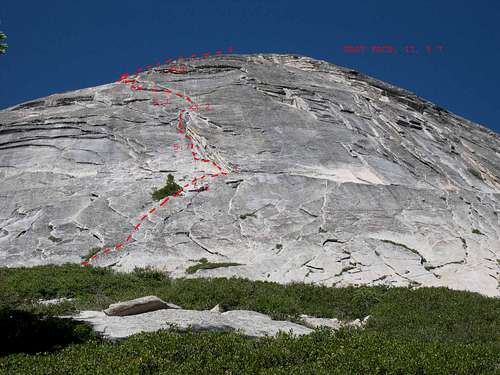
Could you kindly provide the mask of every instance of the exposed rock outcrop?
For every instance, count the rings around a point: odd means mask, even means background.
[[[175,328],[181,330],[191,329],[195,331],[222,331],[226,332],[235,331],[247,337],[253,337],[274,336],[281,332],[291,333],[295,335],[302,335],[312,333],[312,328],[321,327],[327,327],[335,330],[345,326],[360,328],[365,324],[367,318],[361,323],[360,319],[350,322],[342,322],[337,319],[319,318],[302,315],[305,325],[295,323],[288,321],[279,321],[271,319],[268,315],[253,311],[243,310],[234,310],[223,312],[218,312],[213,309],[202,311],[179,309],[165,309],[124,316],[114,316],[98,311],[83,311],[76,315],[68,318],[89,323],[93,326],[94,330],[107,339],[121,339],[142,332],[155,332],[159,330]]]
[[[341,286],[349,285],[444,286],[497,296],[500,267],[500,135],[457,116],[406,91],[351,70],[305,57],[286,55],[253,55],[249,56],[219,56],[207,60],[187,62],[185,71],[175,73],[163,66],[141,73],[135,82],[142,90],[131,90],[131,84],[116,83],[50,96],[0,111],[0,265],[14,266],[78,261],[94,246],[114,249],[90,260],[91,265],[110,265],[126,272],[137,266],[153,266],[175,277],[237,276],[285,283],[295,281]],[[152,200],[151,191],[161,186],[170,172],[179,184],[194,184],[163,206]],[[207,258],[206,265],[190,276],[184,271],[200,258]],[[179,136],[178,121],[193,143]],[[201,108],[190,106],[186,99],[201,104]],[[228,174],[223,176],[214,165],[220,165]],[[197,144],[194,162],[191,145]],[[175,314],[168,309],[155,314]],[[199,185],[192,180],[205,176]]]

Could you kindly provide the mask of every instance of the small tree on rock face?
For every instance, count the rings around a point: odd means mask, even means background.
[[[4,54],[6,52],[8,45],[5,43],[2,42],[8,37],[2,32],[0,32],[0,54]]]
[[[174,195],[177,192],[182,188],[174,181],[174,176],[170,174],[168,174],[166,182],[166,185],[162,188],[158,190],[155,190],[152,194],[153,199],[156,200],[160,200],[168,196]]]

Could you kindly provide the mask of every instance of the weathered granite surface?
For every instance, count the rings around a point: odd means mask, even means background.
[[[361,328],[368,322],[369,315],[362,320],[358,319],[351,321],[341,321],[337,319],[321,318],[305,315],[300,316],[303,324],[294,323],[290,321],[278,321],[265,314],[248,310],[225,310],[225,307],[218,304],[210,310],[192,310],[184,309],[174,304],[165,302],[155,296],[148,296],[110,305],[105,311],[80,311],[77,315],[63,317],[89,323],[97,333],[108,339],[112,340],[125,338],[138,333],[147,332],[153,332],[175,328],[181,330],[191,329],[195,331],[221,331],[228,332],[235,331],[245,336],[250,337],[276,336],[280,332],[291,333],[295,335],[302,335],[311,333],[313,328],[325,327],[335,330],[345,326]],[[117,310],[119,306],[118,312],[123,312],[123,307],[127,307],[127,314],[110,314],[109,311]],[[142,312],[138,312],[138,308],[143,308]],[[144,307],[150,307],[149,311]],[[133,312],[131,307],[135,307]]]
[[[157,91],[134,91],[121,82],[51,96],[0,111],[0,265],[15,266],[79,261],[92,247],[116,244],[124,239],[143,213],[152,207],[151,189],[161,186],[169,172],[179,181],[188,181],[208,170],[207,164],[193,162],[190,150],[172,147],[179,139],[175,127],[180,108],[184,108],[187,131],[201,146],[205,157],[225,165],[232,173],[209,181],[208,191],[190,191],[148,217],[124,249],[98,258],[93,265],[110,265],[125,272],[137,266],[149,266],[169,272],[173,277],[237,276],[281,282],[302,281],[336,286],[369,284],[445,286],[497,296],[500,265],[500,135],[457,116],[406,91],[345,68],[305,57],[284,55],[217,56],[208,60],[187,62],[187,71],[174,73],[162,68],[140,76],[141,83],[182,91],[199,103],[209,103],[209,110],[188,110],[185,102],[172,95],[165,105],[154,105],[153,100],[163,98]],[[243,265],[202,270],[188,276],[184,271],[202,257],[211,262],[231,262]]]
[[[174,304],[168,303],[155,296],[146,296],[130,300],[111,304],[108,308],[103,311],[106,315],[111,316],[126,316],[140,314],[153,311],[172,308],[175,309],[180,309],[180,307]]]
[[[107,316],[104,312],[96,311],[82,311],[71,319],[89,323],[93,326],[94,330],[109,339],[119,339],[143,332],[153,332],[174,327],[181,330],[192,329],[196,331],[221,331],[225,332],[236,331],[245,336],[252,337],[274,336],[281,332],[292,333],[296,335],[302,335],[311,333],[313,329],[288,321],[277,321],[264,314],[252,311],[242,310],[237,310],[221,313],[206,311],[175,309],[169,309],[128,316]]]
[[[182,330],[191,329],[195,331],[219,331],[228,332],[235,331],[245,336],[253,338],[267,336],[276,336],[279,332],[290,333],[301,336],[313,332],[312,328],[325,327],[336,330],[344,326],[349,326],[357,328],[362,328],[368,317],[362,322],[358,319],[351,322],[343,322],[336,319],[310,317],[304,316],[304,325],[286,321],[273,320],[268,315],[253,311],[245,310],[234,310],[221,313],[210,311],[189,310],[181,309],[163,309],[129,316],[110,316],[100,311],[81,311],[77,315],[65,317],[91,324],[94,330],[106,338],[111,340],[125,338],[138,333],[147,332],[153,332],[174,328]]]

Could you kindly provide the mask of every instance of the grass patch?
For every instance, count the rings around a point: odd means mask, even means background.
[[[0,359],[0,373],[71,373],[76,374],[115,373],[119,374],[163,372],[173,374],[255,373],[382,374],[491,374],[498,373],[500,350],[498,335],[500,331],[500,300],[468,292],[455,291],[445,288],[421,288],[417,289],[377,287],[337,288],[294,283],[283,285],[269,282],[230,278],[198,279],[171,279],[161,272],[139,268],[129,274],[116,273],[109,269],[87,268],[69,264],[60,266],[49,265],[30,268],[0,268],[0,312],[1,341],[5,348],[12,342],[25,342],[24,347],[18,347]],[[81,309],[102,309],[115,302],[153,294],[187,309],[209,309],[218,304],[226,304],[235,309],[250,309],[271,315],[275,319],[297,319],[300,314],[343,319],[354,319],[372,315],[365,329],[360,331],[346,329],[336,333],[320,330],[309,336],[294,338],[287,336],[249,340],[232,333],[194,333],[162,332],[136,335],[119,343],[101,342],[82,326],[65,325],[56,320],[43,327],[45,319]],[[60,305],[44,306],[33,304],[37,299],[61,298],[75,298]],[[48,334],[49,345],[28,350],[29,342]],[[26,336],[30,331],[42,332],[42,336]],[[50,329],[57,339],[50,338]],[[201,264],[210,264],[206,259]],[[38,351],[48,352],[34,355]]]
[[[89,326],[80,322],[55,317],[47,316],[41,313],[33,313],[26,311],[13,309],[3,306],[0,310],[0,330],[2,333],[2,339],[0,339],[0,356],[21,352],[28,353],[49,352],[58,350],[73,343],[81,343],[97,337]]]
[[[198,270],[203,269],[212,269],[224,267],[238,266],[243,264],[228,262],[220,262],[218,263],[210,262],[205,258],[201,258],[198,264],[191,266],[186,269],[186,273],[191,274],[195,274]]]
[[[94,247],[89,250],[89,251],[86,255],[82,256],[82,259],[86,261],[89,261],[91,257],[95,255],[101,251],[103,249],[100,247]]]
[[[14,354],[0,361],[0,372],[7,374],[97,374],[284,374],[469,374],[494,374],[497,357],[493,349],[483,345],[467,345],[456,343],[425,342],[412,339],[393,338],[361,331],[342,330],[336,334],[325,330],[320,330],[310,335],[298,338],[282,335],[277,338],[246,339],[233,333],[189,333],[179,334],[165,332],[140,334],[115,344],[95,341],[73,345],[57,353],[38,355]]]
[[[315,316],[345,319],[354,319],[372,315],[369,326],[378,327],[387,333],[390,326],[395,335],[400,331],[416,331],[411,334],[426,338],[431,336],[467,342],[478,341],[495,341],[500,322],[500,300],[479,295],[475,293],[455,291],[445,288],[420,288],[413,290],[407,288],[361,287],[333,288],[300,283],[280,284],[264,281],[252,281],[240,278],[172,279],[161,272],[138,268],[132,273],[118,273],[106,268],[88,268],[73,264],[68,264],[60,266],[51,265],[28,268],[0,268],[0,305],[5,304],[34,312],[62,314],[81,309],[102,309],[115,302],[151,295],[156,295],[164,300],[189,309],[209,309],[218,304],[227,304],[236,309],[249,309],[259,311],[280,319],[306,314]],[[62,297],[75,299],[64,303],[62,307],[33,305],[32,301]]]
[[[242,214],[238,217],[240,217],[240,219],[244,220],[249,217],[257,218],[258,217],[254,214],[256,213],[245,213],[247,214]]]
[[[152,192],[152,198],[157,201],[167,197],[168,196],[172,196],[176,193],[181,189],[181,186],[174,182],[174,176],[170,174],[168,174],[165,186],[159,189]]]
[[[54,236],[51,235],[47,238],[51,241],[57,243],[62,241],[62,238],[58,238]]]
[[[483,181],[483,178],[481,172],[473,168],[469,168],[471,167],[467,168],[467,171],[478,179],[482,181]]]

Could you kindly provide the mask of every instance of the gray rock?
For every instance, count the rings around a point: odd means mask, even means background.
[[[306,326],[313,328],[322,327],[328,327],[332,329],[338,329],[342,327],[342,322],[335,318],[332,319],[328,318],[320,318],[309,316],[304,314],[300,316]]]
[[[287,321],[279,321],[273,320],[268,316],[264,314],[252,311],[242,310],[233,310],[222,313],[221,315],[228,323],[234,329],[242,333],[243,335],[251,337],[274,336],[281,332],[291,333],[298,335],[308,334],[312,332],[309,328],[298,324]]]
[[[155,296],[147,296],[127,301],[115,303],[110,305],[108,309],[104,310],[104,313],[109,316],[124,316],[140,314],[144,313],[158,310],[163,309],[180,309],[180,307],[174,304],[168,303]]]
[[[128,272],[137,267],[153,266],[175,277],[240,277],[284,283],[297,282],[331,285],[445,286],[499,297],[500,253],[500,135],[451,113],[411,93],[346,68],[305,57],[273,54],[215,57],[210,60],[188,62],[186,73],[172,73],[163,67],[139,75],[144,91],[132,91],[129,84],[115,83],[51,96],[0,111],[0,264],[4,266],[27,266],[51,263],[77,262],[94,247],[110,246],[114,251],[101,252],[90,263]],[[151,189],[162,186],[169,172],[182,184],[218,171],[211,162],[219,163],[229,174],[204,178],[209,189],[189,186],[183,194],[161,207],[151,199]],[[192,108],[184,99],[172,94],[167,104],[158,106],[153,101],[166,98],[155,88],[167,88],[190,97],[193,102],[209,105],[209,110]],[[194,161],[186,139],[175,130],[179,114],[189,136],[195,140],[201,161]],[[201,257],[212,263],[240,265],[204,269],[188,275],[185,270]]]
[[[365,317],[363,320],[357,319],[353,321],[341,321],[335,318],[323,318],[313,317],[304,314],[300,316],[305,325],[311,328],[326,327],[336,330],[344,326],[350,326],[360,328],[364,326],[367,322],[370,316]]]
[[[69,302],[74,300],[73,298],[69,298],[61,297],[63,298],[58,298],[46,300],[42,299],[38,300],[37,303],[43,305],[51,305],[60,304],[65,302]]]
[[[229,306],[225,304],[218,304],[211,309],[209,310],[212,312],[222,313],[227,311],[229,310]]]
[[[129,316],[108,316],[104,312],[92,311],[84,311],[71,318],[90,323],[95,331],[110,339],[118,339],[125,338],[131,335],[143,332],[153,332],[163,329],[169,329],[173,327],[183,330],[190,328],[196,331],[236,331],[246,336],[251,337],[273,336],[280,332],[285,332],[300,335],[311,333],[312,329],[290,322],[273,320],[267,315],[251,311],[235,310],[216,315],[210,311],[203,311],[176,309],[166,309]]]
[[[209,311],[218,313],[222,313],[223,311],[223,310],[219,304],[218,304],[211,309]]]

